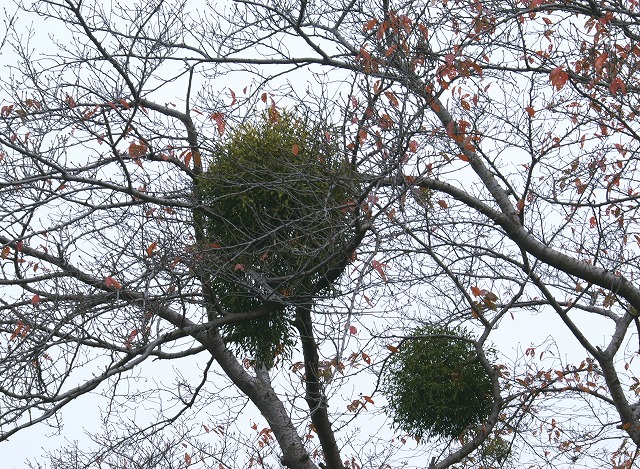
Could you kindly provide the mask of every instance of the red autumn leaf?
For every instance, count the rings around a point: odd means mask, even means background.
[[[418,148],[418,142],[415,140],[411,140],[409,143],[409,149],[412,153],[416,153]]]
[[[516,207],[519,212],[520,212],[524,209],[525,203],[524,198],[523,200],[522,198],[518,200]]]
[[[215,121],[217,125],[217,129],[220,136],[222,136],[224,133],[226,127],[226,123],[223,114],[219,112],[213,112],[209,117],[210,119]]]
[[[0,110],[0,116],[5,117],[9,116],[15,107],[12,105],[4,105]]]
[[[371,404],[375,404],[374,403],[373,399],[369,396],[363,396],[363,399],[367,402]]]
[[[153,242],[147,247],[146,252],[149,257],[153,256],[154,252],[158,245],[158,243],[157,242]]]
[[[12,249],[8,246],[5,246],[2,250],[2,254],[1,252],[0,256],[2,259],[7,259],[10,254],[11,250]]]
[[[244,264],[238,263],[234,266],[234,270],[239,271],[244,271],[245,268]]]
[[[131,105],[124,99],[120,99],[118,102],[126,109],[130,109]]]
[[[104,280],[105,281],[105,285],[110,288],[114,288],[118,290],[122,288],[122,286],[120,282],[119,282],[111,276],[107,276]]]
[[[261,96],[261,100],[265,103],[267,102],[267,93],[265,92],[263,92]]]
[[[25,338],[30,330],[30,326],[26,325],[20,320],[18,320],[16,324],[16,328],[13,332],[9,340],[12,341],[17,337],[20,336],[21,338]]]
[[[476,286],[472,286],[471,289],[472,294],[477,297],[482,296],[482,291]]]
[[[605,52],[597,57],[594,62],[594,66],[595,66],[597,72],[601,72],[602,69],[605,63],[609,57],[609,54]]]
[[[363,59],[365,63],[370,63],[371,61],[371,56],[369,52],[365,49],[362,47],[360,48],[359,57]]]
[[[185,453],[184,460],[185,458],[185,462],[187,465],[191,465],[192,461],[192,460],[191,456],[187,453]]]
[[[396,346],[390,345],[388,345],[385,347],[393,353],[397,353],[398,352],[398,348]]]
[[[186,167],[189,167],[192,157],[193,156],[191,151],[186,151],[186,153],[184,153],[184,163]]]
[[[441,199],[437,202],[441,208],[446,209],[448,208],[448,206],[447,202]]]
[[[468,162],[470,161],[469,157],[462,153],[461,153],[457,155],[460,159],[466,162]]]
[[[399,106],[399,102],[397,98],[393,92],[389,91],[385,91],[385,95],[389,101],[394,107],[398,108]]]
[[[16,251],[18,252],[22,252],[24,247],[24,241],[20,240],[16,245]]]
[[[561,66],[554,69],[550,72],[549,79],[554,87],[558,90],[562,89],[567,82],[569,77],[568,73],[563,69],[565,68]]]
[[[148,149],[148,146],[141,138],[138,143],[131,142],[128,150],[129,156],[132,158],[138,158],[146,154]]]
[[[619,77],[615,77],[617,78],[613,79],[610,86],[610,90],[612,94],[616,94],[617,90],[622,92],[622,94],[626,94],[627,90],[626,86],[622,79]]]
[[[363,353],[361,354],[363,361],[364,361],[368,364],[371,364],[371,360],[369,356],[365,353]]]
[[[355,326],[351,325],[349,327],[349,333],[352,335],[356,335],[358,332],[357,328]]]
[[[133,341],[138,334],[138,329],[133,329],[128,335],[125,341],[125,346],[128,350],[132,348]]]
[[[37,294],[36,294],[32,297],[31,302],[31,304],[35,306],[36,305],[40,303],[41,299],[39,295]]]
[[[386,57],[390,57],[397,49],[397,45],[393,44],[386,50],[385,55]]]
[[[385,283],[387,282],[387,278],[383,268],[387,265],[376,260],[373,260],[371,264],[372,268],[377,271],[377,272],[381,277]]]
[[[530,117],[534,117],[536,112],[531,106],[527,106],[526,108],[525,106],[525,111],[527,112]]]
[[[292,152],[294,156],[297,156],[299,152],[299,146],[296,144],[295,143],[292,147]]]
[[[378,125],[384,130],[388,130],[392,128],[394,123],[390,116],[386,113],[384,113],[381,117],[378,122]]]
[[[76,103],[74,99],[74,98],[67,94],[64,100],[67,105],[72,109],[76,107]]]
[[[593,215],[590,219],[590,228],[594,229],[597,225],[597,219]]]
[[[359,140],[361,144],[365,142],[367,138],[368,134],[368,133],[366,129],[363,128],[359,130],[358,134]]]
[[[230,105],[233,106],[237,101],[235,92],[230,88],[229,89],[231,95],[232,101]]]
[[[626,156],[627,152],[627,150],[621,144],[617,143],[615,143],[614,146],[619,153],[623,156]]]
[[[374,18],[366,22],[363,27],[363,32],[367,32],[372,30],[378,24],[378,20]]]

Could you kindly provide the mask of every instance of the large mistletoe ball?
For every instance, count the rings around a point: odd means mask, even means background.
[[[415,331],[413,338],[404,342],[398,351],[390,358],[389,365],[384,375],[383,391],[389,402],[389,407],[396,425],[401,429],[419,438],[425,435],[444,437],[457,437],[468,428],[485,420],[489,413],[492,401],[491,382],[482,365],[475,358],[475,350],[472,344],[468,341],[470,337],[464,329],[451,329],[444,327],[425,327]]]
[[[339,152],[326,131],[286,112],[272,111],[235,129],[217,151],[210,166],[198,183],[198,191],[203,204],[201,227],[210,247],[207,258],[212,265],[207,282],[216,296],[220,307],[228,313],[251,311],[273,301],[283,305],[268,317],[228,327],[228,341],[236,344],[259,360],[268,362],[285,347],[291,344],[289,327],[293,305],[303,302],[309,303],[317,291],[318,281],[345,260],[345,249],[350,237],[352,222],[348,204],[351,182],[346,176]]]

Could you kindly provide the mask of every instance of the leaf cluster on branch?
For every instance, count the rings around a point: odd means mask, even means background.
[[[197,189],[203,208],[199,225],[203,231],[204,243],[203,259],[196,268],[217,299],[221,314],[250,311],[270,304],[278,305],[266,317],[225,326],[227,341],[237,344],[259,362],[272,365],[275,355],[287,352],[294,343],[290,331],[296,305],[310,305],[320,292],[317,287],[321,279],[345,260],[345,251],[353,232],[353,202],[355,184],[348,176],[345,163],[337,146],[329,140],[330,134],[327,127],[312,126],[292,113],[271,109],[254,121],[248,121],[232,131],[215,151],[210,165],[197,182]],[[209,265],[227,267],[208,273]]]

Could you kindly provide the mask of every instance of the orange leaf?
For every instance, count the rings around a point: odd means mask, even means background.
[[[36,294],[32,297],[31,302],[31,304],[35,306],[36,305],[40,303],[41,299],[39,295],[37,294]]]
[[[387,282],[387,278],[383,269],[383,267],[386,267],[386,264],[381,263],[377,260],[373,260],[371,264],[372,268],[377,271],[377,272],[381,277],[385,283]]]
[[[617,90],[622,92],[622,94],[626,94],[627,90],[626,86],[622,79],[619,77],[615,77],[617,78],[613,79],[610,86],[610,90],[612,94],[616,94]]]
[[[472,286],[471,289],[472,294],[477,297],[482,296],[482,291],[476,286]]]
[[[16,324],[16,328],[11,335],[9,340],[12,341],[17,337],[19,336],[22,338],[26,337],[27,333],[29,332],[30,328],[28,325],[26,327],[22,321],[18,320]]]
[[[2,252],[0,256],[3,259],[7,259],[10,254],[11,250],[12,249],[8,246],[5,246],[2,250]]]
[[[363,396],[364,400],[369,403],[371,404],[375,404],[374,403],[373,399],[369,396]]]
[[[138,329],[133,329],[128,335],[125,341],[125,346],[128,350],[132,348],[133,341],[138,334]]]
[[[374,18],[366,22],[363,27],[363,32],[367,32],[373,29],[378,24],[378,20]]]
[[[261,96],[261,100],[265,103],[267,102],[267,93],[265,92],[263,92]]]
[[[138,158],[146,154],[148,149],[148,145],[140,138],[138,143],[131,142],[128,150],[129,156],[133,158]]]
[[[104,282],[105,280],[105,285],[110,288],[114,288],[118,290],[122,288],[122,287],[121,283],[116,280],[112,277],[110,276],[106,276]]]
[[[185,453],[184,460],[185,458],[185,462],[187,465],[191,465],[192,461],[192,460],[191,456],[187,453]]]
[[[530,117],[534,117],[536,112],[531,106],[527,106],[526,108],[525,106],[525,111],[527,112]]]
[[[415,140],[411,140],[409,143],[409,149],[412,153],[416,153],[418,148],[418,142]]]
[[[363,295],[364,298],[367,303],[370,307],[373,307],[373,304],[371,300],[367,295]],[[640,245],[640,241],[638,241],[639,247]]]
[[[220,136],[222,136],[224,133],[226,127],[226,123],[223,114],[219,112],[213,112],[209,117],[210,119],[215,121],[217,125],[217,129]]]
[[[394,107],[398,108],[399,106],[399,102],[397,98],[393,92],[389,91],[385,91],[385,95],[389,101]]]
[[[563,69],[565,68],[561,66],[557,67],[550,72],[549,78],[553,86],[559,91],[567,82],[569,77],[568,73]]]
[[[594,62],[595,67],[597,72],[601,72],[603,67],[605,63],[609,57],[609,54],[605,52],[596,58]]]
[[[292,152],[294,156],[297,156],[299,152],[299,146],[296,144],[294,144],[292,148]]]
[[[155,248],[156,249],[158,245],[158,243],[156,242],[154,242],[150,244],[146,250],[146,252],[149,257],[153,256]]]
[[[385,347],[393,353],[397,353],[398,352],[398,348],[396,346],[390,345],[388,345]]]
[[[441,199],[442,200],[438,200],[438,204],[441,208],[446,209],[448,208],[448,206],[447,202]]]

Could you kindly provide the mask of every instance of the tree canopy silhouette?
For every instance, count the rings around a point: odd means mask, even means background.
[[[166,0],[108,3],[91,0],[18,1],[0,27],[0,342],[0,452],[13,454],[14,436],[50,429],[53,447],[31,464],[67,469],[85,467],[265,467],[349,469],[399,467],[634,467],[640,443],[638,359],[640,323],[639,127],[640,9],[637,0],[437,0],[234,1],[204,2]],[[57,445],[56,434],[70,439],[68,408],[100,409],[83,442]]]

